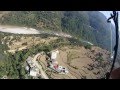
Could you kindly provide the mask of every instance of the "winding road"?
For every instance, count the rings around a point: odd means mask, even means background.
[[[49,79],[45,72],[43,70],[41,65],[39,64],[38,63],[36,60],[41,54],[42,53],[39,53],[35,55],[33,59],[34,64],[37,66],[41,73],[41,76],[45,79]]]

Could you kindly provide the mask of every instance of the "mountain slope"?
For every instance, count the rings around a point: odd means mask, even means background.
[[[9,13],[4,15],[0,18],[0,23],[3,24],[11,25],[24,26],[40,29],[49,30],[60,31],[65,32],[72,35],[78,39],[84,39],[93,43],[103,48],[110,50],[110,35],[109,24],[106,22],[107,18],[101,13],[97,11],[13,11]]]

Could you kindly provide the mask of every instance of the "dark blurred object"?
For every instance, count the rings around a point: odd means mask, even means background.
[[[117,74],[113,75],[112,74],[114,71],[113,70],[116,59],[117,55],[118,48],[119,38],[119,32],[118,19],[118,12],[117,11],[113,11],[113,14],[110,15],[112,16],[108,18],[107,22],[110,23],[110,19],[113,19],[115,25],[116,37],[116,46],[115,44],[114,49],[115,55],[114,53],[113,63],[110,70],[110,75],[109,73],[106,77],[106,79],[111,79],[109,78],[113,76],[114,79],[116,75]]]
[[[120,79],[120,66],[119,68],[115,69],[111,72],[110,79]]]

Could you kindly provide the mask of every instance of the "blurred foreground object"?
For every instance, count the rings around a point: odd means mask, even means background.
[[[120,79],[120,67],[118,68],[113,70],[111,73],[110,79]]]

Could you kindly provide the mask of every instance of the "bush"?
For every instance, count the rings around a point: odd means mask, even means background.
[[[97,56],[95,60],[98,61],[103,61],[103,57],[102,56],[98,56],[98,58]]]
[[[93,47],[90,45],[85,45],[85,47],[84,45],[85,49],[91,49]]]

